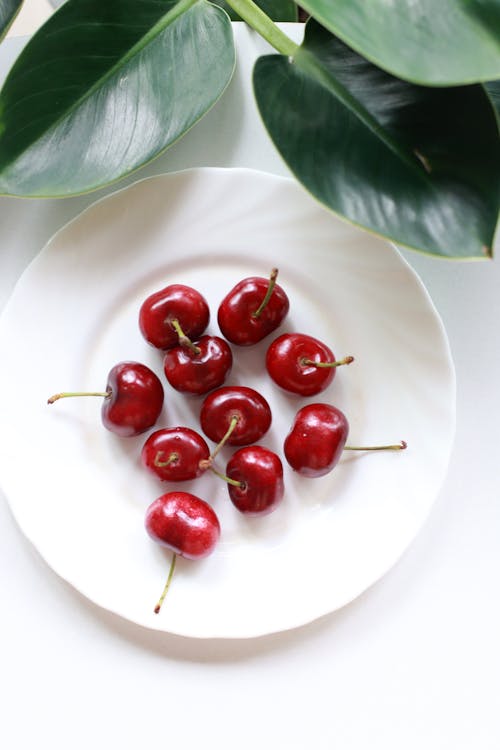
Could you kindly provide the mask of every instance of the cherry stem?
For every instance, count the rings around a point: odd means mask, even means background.
[[[170,586],[175,568],[176,560],[177,555],[174,552],[172,558],[168,575],[167,580],[162,593],[154,609],[155,614],[159,613],[168,591]]]
[[[403,450],[407,448],[407,443],[403,439],[400,443],[392,445],[374,446],[362,447],[364,446],[344,446],[344,450],[359,451],[375,451],[392,450],[394,451],[399,450]]]
[[[183,331],[177,319],[172,319],[171,324],[178,336],[179,340],[179,344],[193,352],[197,356],[201,354],[201,349],[192,342],[189,338]]]
[[[230,478],[226,475],[220,472],[213,467],[213,461],[229,438],[234,430],[239,420],[238,415],[233,415],[228,428],[225,434],[208,459],[200,461],[199,465],[201,469],[209,469],[217,476],[225,481],[229,484],[242,488],[245,486],[244,483]]]
[[[269,284],[265,296],[262,301],[258,308],[252,313],[252,317],[255,319],[259,318],[261,314],[267,305],[272,295],[276,282],[278,274],[278,268],[273,268],[270,275]]]
[[[94,396],[106,398],[110,398],[112,394],[112,390],[109,390],[105,392],[66,392],[58,393],[50,397],[47,401],[48,404],[51,404],[58,400],[62,398],[73,397]]]
[[[198,463],[201,469],[207,469],[212,467],[212,463],[215,458],[226,443],[229,438],[234,430],[239,420],[239,416],[235,415],[231,418],[229,426],[225,434],[208,459],[202,460]]]
[[[155,466],[160,468],[168,466],[178,461],[179,457],[178,453],[175,452],[171,453],[167,460],[163,461],[161,457],[165,455],[163,451],[156,452],[155,458],[153,462]]]
[[[332,362],[326,362],[316,361],[306,358],[299,359],[301,366],[312,366],[320,368],[331,368],[349,364],[354,361],[354,357],[348,356],[340,360]]]
[[[211,471],[217,476],[222,479],[229,484],[237,487],[244,488],[246,483],[231,478],[215,469],[213,466],[210,466]]]

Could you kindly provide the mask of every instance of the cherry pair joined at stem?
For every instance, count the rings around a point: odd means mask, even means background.
[[[271,410],[267,401],[256,390],[242,386],[226,387],[214,391],[205,398],[200,411],[200,421],[202,429],[209,438],[220,445],[245,446],[257,441],[269,430],[272,420]],[[145,467],[162,480],[177,481],[195,479],[206,467],[201,468],[201,462],[208,460],[210,454],[207,444],[201,435],[186,427],[176,427],[156,431],[149,436],[142,450],[142,461]]]
[[[216,336],[202,335],[207,327],[210,319],[209,307],[205,299],[196,289],[180,284],[173,284],[149,296],[141,306],[139,314],[139,328],[146,341],[156,348],[166,351],[163,363],[164,373],[171,386],[181,392],[201,395],[223,384],[232,367],[233,359],[231,350],[226,341]]]
[[[167,380],[175,389],[185,393],[204,394],[223,384],[232,367],[232,352],[226,341],[216,336],[202,336],[209,322],[210,316],[208,304],[205,299],[196,289],[180,284],[172,284],[149,296],[141,306],[139,314],[139,327],[146,341],[156,348],[167,350],[164,360],[164,370]],[[250,277],[240,282],[226,296],[219,306],[218,320],[221,330],[229,341],[244,346],[256,343],[278,327],[288,312],[289,304],[286,294],[276,283],[278,269],[273,269],[270,278]]]
[[[219,443],[211,454],[205,441],[197,432],[185,427],[179,427],[156,431],[147,440],[142,451],[142,463],[162,481],[180,481],[196,478],[209,468],[227,482],[229,495],[234,505],[243,513],[257,515],[270,512],[283,498],[283,471],[281,461],[277,455],[265,448],[248,444],[260,438],[271,424],[271,415],[268,403],[251,388],[223,388],[224,393],[215,395],[202,409],[203,418],[210,424],[211,434]],[[225,444],[244,446],[230,458],[225,475],[216,470],[213,463]],[[252,408],[255,413],[255,420],[251,419]]]
[[[172,284],[152,294],[142,303],[139,313],[139,328],[146,341],[154,347],[165,351],[163,366],[165,375],[171,386],[182,393],[203,394],[223,384],[231,369],[233,360],[231,349],[226,341],[216,336],[203,335],[210,321],[210,313],[207,301],[197,290],[183,284]]]

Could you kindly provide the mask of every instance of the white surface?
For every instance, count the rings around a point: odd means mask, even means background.
[[[36,747],[50,750],[119,748],[129,750],[150,746],[252,750],[256,747],[327,750],[498,750],[500,742],[499,706],[500,700],[500,599],[497,594],[500,565],[500,484],[499,471],[500,356],[497,336],[500,322],[500,270],[498,261],[454,264],[407,253],[407,257],[423,279],[445,323],[457,371],[457,434],[448,477],[427,524],[397,566],[369,591],[346,608],[297,630],[247,641],[199,641],[142,630],[90,604],[49,570],[15,525],[5,502],[0,503],[0,576],[2,597],[0,698],[3,711],[0,733],[1,746],[14,750]],[[248,84],[252,61],[263,48],[256,36],[237,26],[239,69],[235,80],[222,101],[184,140],[147,170],[145,174],[192,166],[252,166],[285,175],[286,169],[268,141],[257,116]],[[59,202],[1,200],[0,205],[2,233],[0,303],[6,300],[18,276],[55,230],[94,199],[90,197]],[[4,75],[20,46],[9,41],[0,48]],[[41,365],[34,363],[33,378]]]
[[[49,18],[54,9],[47,0],[25,0],[16,18],[8,32],[8,37],[16,37],[31,34]]]
[[[455,377],[442,325],[420,281],[393,247],[329,215],[292,180],[248,170],[203,169],[145,179],[93,205],[56,235],[23,275],[0,320],[0,348],[7,360],[0,374],[0,391],[11,395],[0,407],[0,480],[20,526],[51,567],[94,602],[145,627],[196,637],[251,637],[296,627],[341,607],[364,591],[391,567],[419,531],[445,477],[453,439],[455,415]],[[246,519],[229,503],[226,486],[209,472],[186,488],[213,504],[222,525],[221,541],[209,559],[199,563],[179,561],[169,599],[159,617],[152,612],[171,558],[144,534],[144,509],[169,487],[146,475],[138,460],[145,437],[121,440],[101,427],[99,402],[87,398],[47,408],[46,397],[61,390],[101,391],[112,364],[130,359],[148,364],[166,384],[165,410],[156,427],[184,425],[200,431],[198,416],[202,398],[187,398],[169,388],[162,373],[162,356],[144,341],[138,330],[138,312],[144,299],[164,285],[182,282],[203,292],[213,315],[207,332],[219,335],[215,312],[227,292],[244,277],[268,274],[270,260],[277,264],[292,308],[280,331],[311,332],[342,356],[355,352],[355,364],[339,370],[329,388],[308,400],[282,393],[266,374],[264,362],[270,338],[251,348],[233,347],[234,365],[226,384],[254,387],[272,405],[273,425],[261,442],[282,457],[285,467],[285,499],[271,516]],[[350,424],[349,445],[393,444],[404,437],[410,448],[400,453],[345,454],[334,472],[316,481],[295,475],[283,458],[282,444],[299,407],[318,400],[336,404],[347,416]],[[26,451],[21,448],[27,423],[33,445],[26,472]],[[30,372],[32,361],[44,361],[35,382]],[[234,451],[226,449],[220,460],[220,468]]]

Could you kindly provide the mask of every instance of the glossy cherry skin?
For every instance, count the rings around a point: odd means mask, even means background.
[[[166,378],[172,387],[181,392],[202,395],[222,385],[230,372],[232,367],[233,359],[231,350],[226,341],[219,337],[213,336],[202,336],[195,344],[200,351],[198,355],[189,348],[182,345],[177,346],[166,352],[163,365]]]
[[[200,411],[200,421],[203,432],[214,442],[220,442],[226,433],[233,418],[237,417],[238,421],[226,443],[230,445],[239,446],[248,445],[257,441],[267,432],[271,424],[272,416],[270,407],[266,399],[253,389],[242,386],[225,386],[214,391],[205,398]]]
[[[228,484],[228,490],[230,498],[235,507],[243,513],[252,516],[258,516],[267,514],[274,510],[284,497],[283,467],[281,460],[275,453],[261,446],[247,446],[236,451],[228,462],[226,469],[226,475],[230,478],[242,483],[241,487]]]
[[[304,363],[306,359],[315,362],[334,362],[335,358],[330,348],[317,339],[306,334],[294,333],[286,333],[275,339],[268,348],[266,356],[266,367],[270,376],[276,384],[285,390],[303,396],[312,396],[326,389],[335,377],[336,367],[323,368]]]
[[[307,477],[320,477],[330,472],[336,465],[343,451],[349,431],[349,424],[344,414],[338,409],[330,405],[321,403],[314,403],[303,407],[297,412],[291,430],[285,440],[284,445],[284,451],[286,459],[292,468],[300,474]]]
[[[220,525],[216,514],[209,504],[193,494],[180,491],[174,491],[165,494],[156,499],[147,509],[145,521],[145,527],[148,533],[153,540],[183,557],[194,560],[205,557],[212,552],[220,537]]]
[[[123,437],[128,437],[138,435],[146,431],[155,424],[162,410],[164,398],[164,391],[160,380],[152,370],[141,363],[126,361],[116,365],[109,371],[106,390],[111,394],[103,400],[101,412],[102,422],[107,429]]]
[[[269,284],[269,279],[258,277],[249,277],[239,282],[226,296],[221,303],[218,310],[218,322],[221,332],[230,342],[242,346],[247,346],[255,344],[267,336],[279,326],[289,311],[289,299],[282,288],[276,283],[269,301],[257,319],[252,315],[258,309],[266,294]]]
[[[177,346],[179,342],[178,335],[172,325],[173,319],[177,320],[185,335],[193,340],[199,338],[204,332],[209,322],[210,315],[207,301],[196,289],[180,284],[172,284],[159,291],[152,294],[142,303],[139,314],[139,327],[143,336],[152,346],[164,350]]]
[[[157,430],[150,435],[144,444],[141,454],[142,465],[163,481],[184,481],[194,479],[201,475],[205,469],[200,467],[200,461],[208,460],[210,453],[207,444],[201,435],[188,427],[179,427]]]

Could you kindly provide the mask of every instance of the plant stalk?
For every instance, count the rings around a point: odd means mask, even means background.
[[[272,46],[279,52],[284,55],[289,57],[293,57],[300,46],[294,42],[251,0],[226,0],[231,7],[243,20],[263,37]]]

